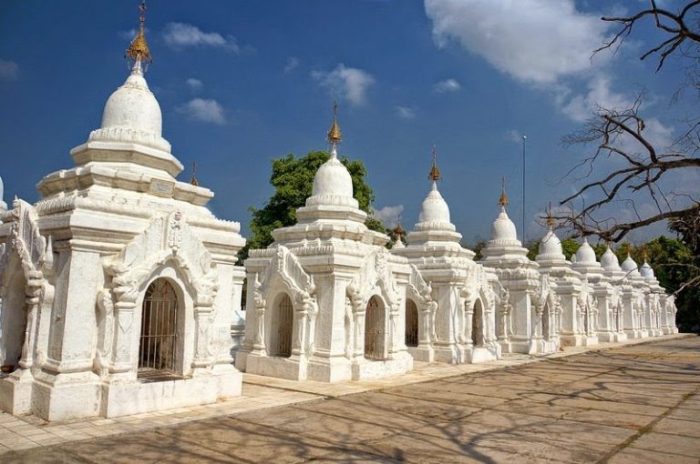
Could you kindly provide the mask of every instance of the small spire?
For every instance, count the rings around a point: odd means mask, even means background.
[[[341,142],[342,138],[342,133],[339,125],[337,121],[337,111],[338,107],[337,102],[334,102],[333,109],[333,122],[327,134],[328,142],[332,145],[336,145]]]
[[[405,232],[401,225],[400,220],[400,218],[396,226],[393,230],[394,235],[396,235],[398,240],[400,240],[405,234]]]
[[[642,246],[642,254],[644,262],[645,263],[647,263],[648,259],[648,255],[646,246]]]
[[[192,174],[190,182],[192,186],[199,186],[199,183],[197,177],[196,179],[196,174],[197,166],[196,161],[193,161],[192,166]]]
[[[502,180],[502,190],[498,202],[499,205],[504,208],[509,204],[509,200],[505,189],[505,177],[503,177]]]
[[[437,154],[435,145],[433,145],[432,152],[432,164],[431,169],[429,173],[429,178],[432,182],[436,182],[441,179],[441,172],[437,165]]]
[[[145,0],[143,0],[139,6],[139,30],[137,34],[131,42],[125,53],[125,58],[126,58],[134,62],[134,69],[141,68],[141,63],[152,63],[152,57],[145,36],[145,13],[147,9]]]
[[[546,223],[550,230],[553,229],[556,224],[556,222],[553,217],[552,212],[551,203],[550,201],[547,212]]]

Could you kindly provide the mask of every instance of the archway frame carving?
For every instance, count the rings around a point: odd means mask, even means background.
[[[254,289],[255,314],[254,319],[247,322],[256,324],[255,337],[253,343],[253,352],[259,355],[267,355],[267,344],[272,326],[270,319],[271,310],[281,293],[287,294],[291,298],[293,310],[292,357],[303,357],[312,355],[315,350],[314,344],[316,319],[318,312],[318,306],[316,298],[316,287],[312,276],[306,273],[297,257],[286,247],[275,243],[274,248],[275,252],[267,266],[263,271],[255,274]]]
[[[231,341],[222,334],[212,334],[212,325],[214,318],[213,306],[218,288],[218,274],[210,254],[201,240],[188,224],[182,212],[175,211],[165,215],[158,215],[154,217],[144,231],[127,244],[120,253],[103,259],[103,267],[108,278],[105,287],[98,294],[96,307],[100,338],[98,342],[96,371],[103,375],[128,372],[135,376],[137,363],[138,337],[142,316],[140,304],[149,285],[158,278],[168,278],[181,299],[179,310],[185,311],[183,324],[178,330],[194,333],[194,342],[181,338],[179,349],[191,354],[182,358],[193,359],[190,366],[182,365],[183,370],[212,367],[219,353],[230,349]]]
[[[24,278],[24,286],[22,290],[25,304],[25,331],[18,368],[27,371],[34,366],[36,357],[42,364],[44,356],[37,345],[40,313],[42,309],[50,310],[54,295],[54,287],[50,280],[53,275],[53,245],[51,237],[45,238],[41,235],[37,222],[37,214],[34,207],[26,201],[15,198],[11,210],[4,213],[2,220],[6,223],[11,223],[10,233],[6,242],[0,244],[0,269],[4,275],[0,283],[0,305],[6,300],[9,291],[20,291],[10,287],[12,276],[17,271],[21,272]],[[12,261],[13,254],[17,257],[17,261]]]
[[[358,361],[364,358],[364,350],[365,320],[367,304],[373,296],[379,297],[384,307],[384,326],[385,341],[384,345],[387,359],[392,359],[393,354],[397,351],[399,346],[406,346],[403,339],[405,327],[399,325],[401,306],[404,300],[397,289],[397,285],[389,265],[390,254],[386,249],[382,248],[374,251],[366,256],[354,277],[346,288],[346,297],[349,304],[345,306],[352,312],[352,320],[350,324],[346,324],[346,332],[353,335],[346,338],[346,353],[352,353],[352,359]]]

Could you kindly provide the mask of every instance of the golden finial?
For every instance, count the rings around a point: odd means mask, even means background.
[[[396,237],[400,240],[401,237],[405,235],[405,232],[401,225],[401,217],[399,216],[397,221],[397,225],[396,226],[392,231]]]
[[[503,177],[502,180],[502,191],[498,201],[498,204],[503,207],[507,206],[509,204],[509,200],[505,189],[505,177]]]
[[[549,228],[553,228],[556,224],[556,222],[552,214],[551,202],[550,201],[547,212],[546,223]]]
[[[437,165],[437,155],[436,148],[437,147],[433,146],[432,153],[432,164],[431,169],[429,175],[429,179],[435,182],[441,179],[441,173]]]
[[[341,142],[342,136],[341,130],[337,121],[337,109],[338,107],[337,102],[334,102],[333,109],[333,121],[332,125],[327,134],[329,143],[333,144],[337,144]]]
[[[647,249],[646,245],[643,245],[642,248],[642,254],[644,262],[647,262],[648,260],[648,256]]]
[[[139,30],[136,36],[131,42],[125,53],[125,57],[135,62],[141,61],[143,63],[148,63],[152,62],[152,57],[145,36],[145,13],[147,9],[145,0],[140,3],[139,8],[140,13],[139,18],[140,25],[139,26]]]
[[[191,185],[195,186],[199,186],[199,183],[197,177],[196,179],[196,174],[197,166],[196,162],[193,162],[192,165],[192,176],[190,181]]]

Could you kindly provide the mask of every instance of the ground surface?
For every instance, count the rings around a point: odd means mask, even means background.
[[[217,463],[310,462],[510,462],[559,462],[700,463],[700,336],[641,344],[541,361],[489,372],[474,373],[414,384],[195,421],[179,425],[0,454],[1,463],[53,463],[57,462],[96,463],[213,462]]]

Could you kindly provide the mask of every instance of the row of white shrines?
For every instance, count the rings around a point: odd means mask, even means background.
[[[419,221],[407,235],[406,243],[387,250],[388,236],[365,227],[366,215],[354,200],[351,176],[335,155],[340,133],[336,121],[329,133],[332,156],[315,175],[312,195],[297,212],[298,224],[273,231],[274,243],[266,249],[252,250],[244,267],[237,265],[237,253],[245,243],[238,223],[217,219],[204,205],[214,196],[210,190],[175,178],[184,169],[161,134],[162,115],[137,59],[129,78],[106,102],[101,127],[71,151],[74,167],[49,174],[37,184],[42,199],[33,205],[16,198],[10,208],[0,203],[0,408],[15,415],[32,414],[50,421],[93,416],[110,417],[214,402],[241,394],[242,371],[287,379],[338,382],[402,374],[412,369],[414,360],[450,363],[472,363],[499,359],[503,353],[550,354],[567,345],[584,345],[675,333],[675,306],[646,263],[640,269],[630,257],[620,265],[609,249],[598,263],[593,250],[585,240],[571,263],[563,255],[560,241],[551,229],[542,241],[536,262],[528,260],[503,203],[481,262],[473,261],[474,253],[463,247],[435,181],[422,205]],[[244,277],[247,281],[247,308],[240,307]]]

